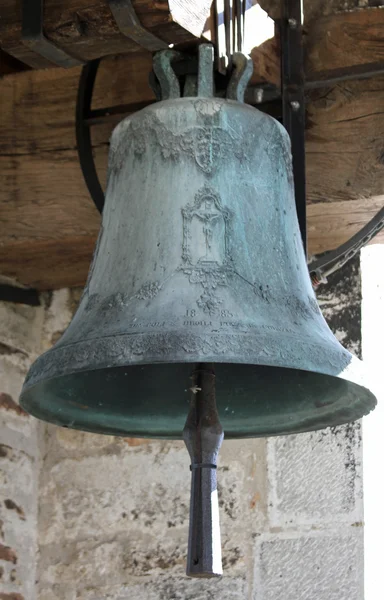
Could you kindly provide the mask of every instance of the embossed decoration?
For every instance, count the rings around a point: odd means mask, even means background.
[[[156,297],[162,287],[158,281],[145,283],[141,287],[134,295],[122,292],[118,292],[110,295],[102,299],[99,294],[93,294],[88,297],[85,310],[88,312],[98,308],[100,312],[108,312],[114,309],[120,309],[127,306],[133,299],[144,300],[150,300]]]
[[[173,333],[152,333],[128,334],[95,339],[56,347],[39,357],[32,372],[29,373],[26,382],[28,387],[45,378],[54,377],[83,370],[91,361],[95,368],[106,368],[110,366],[126,365],[132,362],[137,364],[137,356],[143,356],[147,362],[150,359],[166,360],[169,356],[178,356],[184,361],[186,356],[203,355],[210,359],[231,361],[241,353],[244,363],[261,364],[298,368],[304,350],[308,357],[310,366],[314,371],[321,364],[321,372],[339,376],[341,369],[346,368],[349,362],[348,352],[338,347],[332,348],[327,344],[308,343],[301,339],[289,335],[290,345],[289,350],[283,348],[281,332],[277,333],[238,334],[228,333],[214,334],[210,333],[181,335]],[[76,364],[72,360],[74,350],[76,354]]]
[[[161,286],[159,282],[155,281],[156,282],[149,282],[143,285],[135,295],[135,299],[136,298],[140,300],[149,300],[154,298],[158,294],[161,289]]]
[[[205,312],[211,315],[216,313],[222,301],[217,295],[217,287],[228,285],[228,276],[232,271],[231,267],[232,259],[230,249],[233,213],[228,208],[223,207],[219,194],[212,188],[206,185],[197,192],[194,203],[182,209],[183,223],[183,242],[182,255],[183,265],[181,269],[189,278],[191,284],[197,283],[202,285],[203,292],[196,304]]]
[[[111,152],[111,162],[112,168],[116,173],[121,169],[127,152],[131,147],[137,156],[143,155],[147,148],[156,144],[161,148],[162,158],[178,160],[181,155],[189,155],[206,174],[211,174],[223,163],[223,159],[234,156],[242,160],[249,160],[240,137],[229,132],[221,127],[209,123],[187,129],[181,132],[174,133],[169,129],[153,114],[142,115],[140,121],[131,120],[122,133],[117,144],[112,139]]]
[[[267,131],[264,133],[267,144],[266,145],[266,152],[269,157],[272,164],[279,170],[281,174],[287,177],[289,183],[293,185],[292,155],[290,141],[289,137],[281,135],[281,126],[273,120],[264,123],[267,127]]]
[[[217,100],[210,98],[209,100],[200,98],[194,102],[194,107],[197,113],[198,113],[204,118],[209,118],[209,119],[219,113],[222,109],[223,103]]]

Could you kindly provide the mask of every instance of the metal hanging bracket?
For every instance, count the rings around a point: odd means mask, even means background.
[[[299,0],[281,0],[282,16],[280,23],[281,51],[281,83],[283,123],[289,134],[291,140],[296,207],[303,245],[306,253],[307,242],[306,219],[306,184],[305,161],[305,112],[303,47],[301,13],[301,4]]]
[[[60,67],[68,68],[84,64],[84,61],[70,55],[65,51],[58,47],[45,36],[43,27],[44,7],[44,0],[22,0],[22,33],[21,38],[23,45],[27,47],[48,61]],[[32,67],[36,67],[36,61],[32,58],[30,59],[23,57],[23,62]]]
[[[150,51],[155,51],[168,48],[168,44],[144,28],[140,22],[133,6],[131,0],[107,0],[110,9],[117,25],[121,33],[144,48]]]

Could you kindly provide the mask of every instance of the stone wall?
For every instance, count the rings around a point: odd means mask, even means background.
[[[40,352],[40,343],[44,318],[44,309],[6,303],[0,303],[0,600],[35,600],[37,596],[35,583],[38,543],[37,537],[38,481],[40,466],[40,456],[38,446],[38,423],[18,406],[17,401],[25,375],[30,364]]]
[[[184,575],[187,544],[190,472],[188,454],[182,442],[153,441],[93,435],[45,425],[38,427],[41,456],[38,529],[39,555],[37,586],[39,600],[240,600],[363,600],[363,565],[361,451],[361,429],[358,423],[314,433],[263,440],[224,441],[220,455],[218,472],[224,575],[220,580],[190,580]],[[33,589],[35,548],[36,476],[36,429],[30,419],[14,413],[6,412],[7,422],[13,419],[23,427],[23,445],[17,441],[22,434],[10,433],[9,448],[21,448],[28,458],[18,458],[10,474],[12,498],[28,518],[28,544],[16,541],[26,523],[16,511],[1,507],[9,522],[4,543],[23,556],[18,567],[23,580],[19,587],[11,579],[12,561],[5,561],[6,593],[19,592],[27,600],[35,598]],[[320,289],[319,300],[326,316],[340,339],[358,354],[360,346],[359,319],[360,289],[358,265],[354,263],[329,285]],[[46,349],[58,338],[69,320],[78,299],[76,292],[62,291],[53,294],[45,310],[42,345]],[[19,383],[8,388],[1,380],[4,391],[17,398]],[[22,478],[32,483],[21,498]],[[0,600],[16,600],[16,596],[0,594]],[[17,380],[10,370],[3,381]],[[28,347],[29,340],[23,340],[17,347]],[[20,476],[23,461],[28,472]],[[32,309],[39,321],[41,310]],[[32,327],[33,339],[40,339]]]

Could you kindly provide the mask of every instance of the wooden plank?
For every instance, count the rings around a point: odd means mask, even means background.
[[[250,84],[252,85],[256,85],[260,83],[268,83],[274,85],[279,88],[281,79],[280,70],[280,48],[276,36],[264,42],[251,50],[250,55],[252,59],[254,68]]]
[[[384,195],[357,200],[334,201],[334,202],[310,204],[307,207],[307,227],[309,242],[309,254],[314,255],[336,247],[351,237],[365,225],[384,206]],[[384,243],[384,231],[381,231],[374,239],[372,243]]]
[[[46,290],[59,289],[67,287],[83,287],[86,280],[97,236],[88,235],[79,237],[66,237],[59,239],[38,241],[34,242],[32,253],[30,245],[24,242],[12,243],[7,248],[7,256],[0,252],[0,273],[8,273],[7,283],[22,282],[25,286],[40,290]]]
[[[134,53],[143,51],[138,45],[120,33],[106,0],[44,0],[44,29],[46,37],[67,52],[85,61],[104,56],[120,53]],[[132,0],[133,7],[142,26],[165,42],[174,44],[192,42],[203,32],[205,22],[210,12],[210,0],[189,0],[185,2],[174,0],[159,2],[152,0]],[[1,16],[0,25],[0,33],[1,47],[17,58],[36,68],[51,68],[52,64],[24,46],[21,40],[21,13],[19,0],[1,0],[0,5]]]
[[[320,18],[311,22],[308,31],[306,46],[306,75],[308,79],[325,79],[332,76],[333,72],[338,70],[347,73],[352,69],[384,64],[384,7],[376,7],[340,13]]]
[[[311,93],[307,109],[307,130],[306,141],[307,163],[307,197],[309,202],[326,202],[349,200],[360,200],[382,195],[384,191],[384,76],[362,81],[348,82],[341,85]]]
[[[347,0],[343,5],[343,12],[338,12],[340,5],[339,0],[305,0],[304,5],[304,15],[305,71],[307,80],[322,80],[330,78],[336,75],[351,74],[354,70],[362,72],[382,66],[384,61],[384,6],[356,9],[359,0]],[[259,3],[273,19],[278,20],[280,16],[281,0],[265,0]],[[274,75],[275,68],[273,59],[268,59],[268,67]]]
[[[379,4],[380,0],[343,0],[341,3],[340,0],[302,0],[302,6],[305,26],[306,26],[316,19],[335,14],[341,11],[345,12],[359,8],[362,4],[369,5]],[[271,18],[275,20],[279,19],[281,16],[281,0],[258,0],[258,2]]]
[[[49,150],[72,149],[76,148],[75,131],[75,113],[77,93],[81,67],[66,70],[57,68],[43,71],[30,71],[5,77],[1,80],[0,87],[2,102],[0,146],[0,154],[23,154]],[[133,61],[123,56],[110,57],[102,61],[97,77],[93,98],[93,109],[128,103],[154,100],[154,95],[148,83],[148,75],[152,67],[151,53],[142,53]],[[92,133],[94,143],[107,140],[111,128],[93,127]]]

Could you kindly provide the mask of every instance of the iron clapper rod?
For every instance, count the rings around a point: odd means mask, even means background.
[[[187,566],[186,574],[192,577],[208,578],[222,576],[221,547],[217,482],[217,458],[224,436],[216,407],[215,384],[215,376],[213,364],[207,363],[200,363],[192,375],[193,384],[191,388],[191,406],[183,432],[183,437],[191,459],[191,493],[189,535]]]

